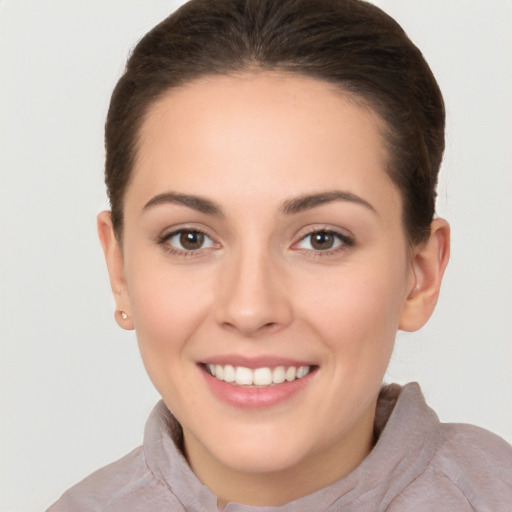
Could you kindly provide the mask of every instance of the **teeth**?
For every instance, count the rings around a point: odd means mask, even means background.
[[[259,368],[254,370],[253,375],[253,384],[260,386],[267,386],[272,384],[272,370],[269,368]]]
[[[285,370],[283,366],[279,366],[274,369],[272,373],[272,382],[276,384],[280,384],[286,380],[286,375]]]
[[[235,382],[235,369],[234,367],[230,365],[226,365],[224,368],[223,376],[223,380],[228,383]]]
[[[309,371],[309,367],[303,366],[302,366],[297,369],[296,377],[299,379],[302,378],[308,374],[310,370]]]
[[[291,381],[295,380],[296,376],[296,371],[297,371],[295,367],[289,367],[286,372],[285,376],[287,381]]]
[[[289,367],[279,366],[274,368],[266,367],[257,368],[253,370],[245,367],[234,367],[231,365],[222,365],[218,364],[214,365],[208,364],[207,368],[211,375],[220,380],[242,386],[270,386],[274,384],[280,384],[286,381],[290,382],[305,377],[311,370],[311,366]]]
[[[253,373],[251,369],[243,367],[236,367],[235,374],[235,380],[236,384],[241,385],[253,385]],[[221,376],[217,377],[216,373],[216,377],[222,380]]]
[[[223,380],[224,376],[224,370],[223,366],[219,365],[215,365],[215,374],[219,380]]]

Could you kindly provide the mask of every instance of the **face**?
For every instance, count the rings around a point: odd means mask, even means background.
[[[373,113],[325,83],[313,79],[266,73],[203,79],[171,92],[152,107],[144,123],[134,172],[125,197],[123,248],[118,250],[118,303],[131,315],[148,375],[183,427],[187,454],[196,474],[209,470],[276,474],[315,464],[324,469],[345,459],[354,467],[369,452],[376,399],[415,278],[403,227],[400,193],[384,171],[388,157],[381,134],[382,123]]]

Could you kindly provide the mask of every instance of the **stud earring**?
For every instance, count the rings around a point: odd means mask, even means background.
[[[134,329],[133,322],[131,319],[129,314],[122,310],[116,310],[115,313],[115,320],[118,325],[123,329],[128,330],[132,330]]]

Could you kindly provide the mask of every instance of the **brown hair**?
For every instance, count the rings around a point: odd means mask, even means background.
[[[419,243],[428,237],[435,208],[437,178],[444,148],[444,132],[445,114],[442,96],[431,70],[420,52],[394,20],[377,7],[361,0],[191,0],[155,27],[138,43],[128,60],[125,72],[117,84],[113,93],[106,123],[106,181],[116,235],[121,239],[123,219],[123,199],[133,167],[140,128],[149,107],[170,89],[205,75],[224,74],[253,69],[286,71],[327,81],[354,95],[379,114],[386,123],[385,137],[390,155],[387,172],[400,191],[403,199],[403,217],[404,227],[411,243]]]

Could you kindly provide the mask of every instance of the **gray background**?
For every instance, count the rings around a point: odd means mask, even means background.
[[[71,0],[0,0],[0,375],[1,381],[0,510],[7,512],[41,511],[71,485],[93,470],[125,454],[141,442],[145,418],[158,398],[144,372],[133,333],[122,332],[113,321],[114,306],[95,229],[95,214],[106,206],[102,182],[104,118],[111,90],[135,41],[181,2],[157,0]],[[512,31],[512,2],[508,0],[393,0],[376,1],[399,21],[422,50],[439,80],[448,108],[448,144],[440,186],[439,213],[453,224],[453,251],[438,309],[428,326],[416,334],[400,333],[387,380],[402,382],[419,380],[428,400],[443,420],[476,423],[512,441],[512,200]]]

